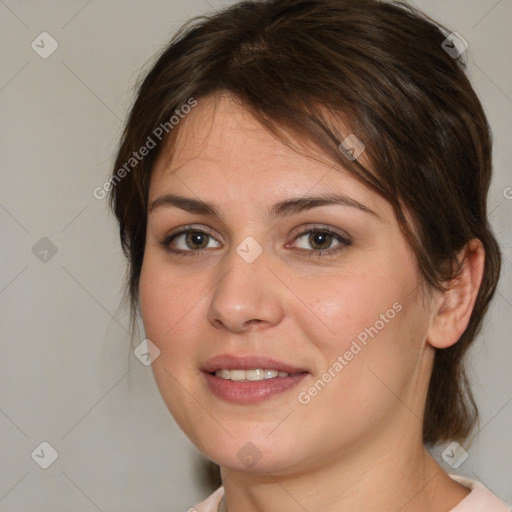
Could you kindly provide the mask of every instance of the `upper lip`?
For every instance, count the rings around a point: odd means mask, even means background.
[[[225,369],[238,369],[242,370],[261,369],[271,369],[286,372],[290,374],[303,373],[308,371],[306,369],[293,366],[293,365],[282,362],[270,357],[254,355],[238,356],[223,354],[214,357],[208,360],[200,369],[207,373],[212,373],[218,370]]]

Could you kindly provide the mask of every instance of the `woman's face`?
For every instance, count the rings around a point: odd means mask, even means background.
[[[415,258],[399,228],[390,204],[331,162],[297,153],[274,138],[231,98],[203,99],[182,123],[171,160],[165,150],[156,162],[151,179],[146,243],[140,282],[140,301],[146,336],[161,350],[152,367],[161,395],[180,427],[205,454],[224,467],[285,474],[339,461],[366,450],[373,460],[397,446],[421,442],[422,415],[433,352],[426,342],[432,314],[419,284]],[[338,203],[308,199],[338,195]]]

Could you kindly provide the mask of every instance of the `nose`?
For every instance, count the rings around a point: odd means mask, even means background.
[[[271,267],[270,263],[264,252],[252,263],[246,263],[234,249],[226,258],[221,275],[214,288],[207,314],[209,321],[215,328],[237,333],[241,333],[251,330],[257,330],[276,325],[280,323],[284,315],[284,300],[286,295],[283,283],[276,276],[277,271]]]

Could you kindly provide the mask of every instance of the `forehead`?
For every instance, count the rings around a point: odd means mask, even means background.
[[[284,144],[259,123],[240,102],[236,97],[227,94],[207,96],[198,101],[198,106],[183,119],[171,147],[164,148],[154,170],[163,171],[173,170],[193,160],[203,160],[222,163],[231,167],[235,165],[250,164],[251,168],[264,166],[268,160],[278,158],[280,165],[295,167],[299,161],[304,160],[304,156]],[[314,155],[309,151],[311,157],[322,158],[321,154]]]
[[[257,121],[233,96],[224,95],[207,97],[198,101],[198,105],[183,119],[172,145],[163,148],[153,168],[150,189],[150,201],[162,191],[184,192],[198,196],[210,195],[210,199],[221,202],[225,197],[247,202],[262,201],[304,195],[313,192],[317,193],[342,192],[374,209],[385,208],[387,202],[360,182],[338,163],[333,161],[320,151],[295,139],[292,147],[280,140]]]

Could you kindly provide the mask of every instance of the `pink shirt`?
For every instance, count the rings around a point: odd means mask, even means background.
[[[449,512],[510,512],[510,509],[484,486],[478,482],[454,475],[448,475],[454,480],[472,491],[454,508]],[[221,486],[205,500],[193,508],[188,512],[217,512],[218,505],[224,493]]]

